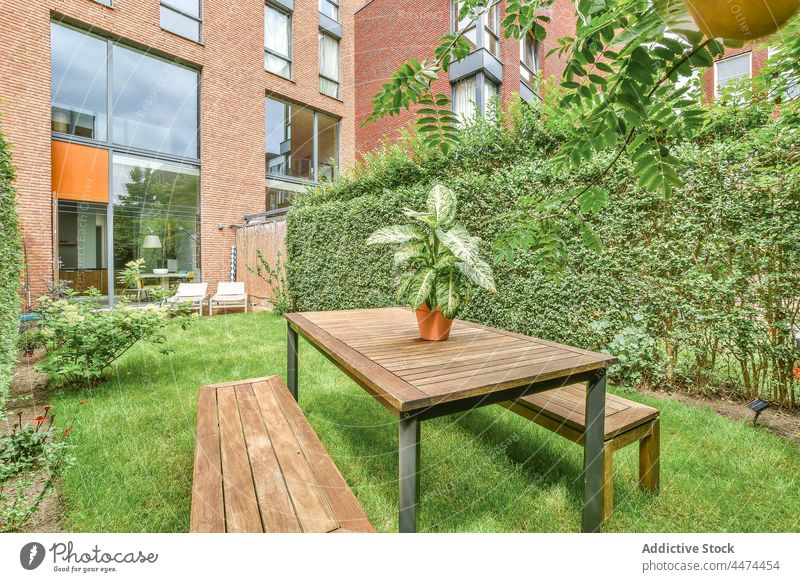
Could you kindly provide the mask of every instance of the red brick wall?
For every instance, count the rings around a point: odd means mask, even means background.
[[[355,87],[355,137],[356,151],[361,153],[376,147],[384,136],[393,138],[414,119],[413,113],[406,111],[397,116],[362,125],[372,110],[371,100],[400,64],[411,58],[423,59],[431,56],[441,35],[450,31],[450,0],[373,0],[356,13],[354,27],[355,47],[354,62],[357,83]],[[434,82],[434,91],[450,94],[450,85],[445,76]]]
[[[228,278],[230,249],[235,237],[228,225],[241,222],[242,215],[265,210],[264,175],[264,96],[273,92],[341,118],[341,162],[344,167],[354,158],[353,93],[353,13],[357,0],[342,0],[341,18],[344,32],[340,47],[341,101],[318,93],[318,10],[316,1],[296,1],[293,22],[294,83],[263,71],[263,3],[203,0],[203,45],[198,44],[160,29],[158,0],[114,0],[113,10],[90,0],[0,0],[0,100],[0,122],[13,148],[13,160],[17,167],[21,220],[28,253],[34,297],[44,291],[53,277],[53,206],[50,189],[50,14],[140,47],[182,60],[201,69],[200,113],[201,173],[201,221],[203,278],[213,290],[217,281]]]
[[[362,122],[368,117],[372,110],[371,100],[400,64],[413,57],[420,60],[431,56],[441,36],[451,31],[450,0],[371,0],[355,14],[355,65],[357,84],[355,88],[355,139],[357,152],[365,152],[377,147],[384,138],[393,139],[414,120],[413,113],[406,111],[395,117],[386,117],[363,126]],[[545,59],[547,52],[556,45],[557,38],[575,33],[575,9],[573,0],[556,0],[555,4],[547,10],[552,20],[548,25],[548,34],[540,53],[543,63],[541,69],[542,75],[560,77],[564,64],[556,55]],[[519,91],[519,42],[514,39],[502,39],[500,58],[504,66],[503,81],[500,91],[501,101],[506,101]],[[444,74],[434,85],[434,91],[450,94],[450,83]],[[500,5],[502,19],[505,15],[505,0]]]

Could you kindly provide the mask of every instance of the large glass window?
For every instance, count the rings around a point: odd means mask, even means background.
[[[319,64],[320,92],[324,94],[335,98],[339,98],[339,41],[331,36],[319,32]]]
[[[319,12],[332,19],[338,22],[339,18],[339,4],[338,0],[319,0]]]
[[[717,94],[728,86],[734,85],[744,79],[750,78],[751,74],[751,55],[749,52],[744,54],[739,55],[715,62],[715,93]]]
[[[453,111],[462,123],[474,117],[477,111],[477,77],[473,76],[454,83],[453,88]]]
[[[302,180],[311,181],[315,180],[314,165],[314,111],[305,107],[269,98],[266,107],[266,162],[268,174],[280,175]]]
[[[194,41],[199,42],[201,37],[201,13],[200,0],[161,0],[160,7],[160,22],[162,28],[169,31]]]
[[[494,55],[499,58],[500,54],[499,27],[499,4],[495,4],[489,7],[487,12],[482,17],[484,22],[485,34],[484,48],[485,48]]]
[[[198,233],[199,211],[199,169],[193,166],[140,157],[116,154],[113,158],[112,187],[114,243],[114,267],[116,274],[129,262],[140,258],[146,259],[142,278],[143,286],[165,287],[180,281],[199,280],[199,237]],[[130,291],[115,277],[117,294],[122,295]]]
[[[98,140],[105,140],[107,135],[107,41],[63,26],[51,24],[51,40],[52,46],[51,117],[52,131]]]
[[[266,188],[266,208],[268,212],[283,210],[288,210],[291,204],[291,201],[294,196],[301,194],[306,191],[307,187],[306,185],[277,180],[268,178]]]
[[[481,71],[475,75],[462,79],[452,84],[452,109],[462,125],[479,115],[492,120],[497,108],[493,103],[493,99],[499,94],[499,86]]]
[[[338,171],[339,161],[339,123],[337,119],[327,115],[319,113],[318,118],[318,177],[320,180],[325,179],[333,179]]]
[[[53,22],[51,44],[53,64],[52,103],[53,129],[51,187],[58,201],[54,227],[57,235],[58,277],[80,292],[94,286],[111,298],[134,291],[137,301],[148,299],[148,287],[171,287],[179,282],[199,278],[198,261],[200,246],[197,227],[199,212],[198,121],[198,72]],[[121,288],[116,276],[128,261],[141,258],[147,261],[140,287],[132,290]],[[110,122],[106,120],[109,84],[111,92]],[[79,141],[61,134],[80,136]],[[133,155],[140,149],[147,155]]]
[[[538,53],[539,51],[538,42],[534,37],[530,30],[520,41],[520,75],[522,80],[529,88],[534,89],[537,73],[538,75]]]
[[[474,50],[477,46],[478,42],[477,37],[477,19],[473,19],[469,13],[462,18],[458,17],[463,4],[459,2],[454,2],[454,12],[455,32],[460,32],[464,30],[463,37]]]
[[[265,4],[265,70],[287,78],[291,78],[291,15],[269,4]]]
[[[198,158],[198,75],[196,71],[173,64],[115,44],[113,50],[112,102],[113,143],[184,157]]]
[[[339,159],[339,119],[303,106],[273,98],[266,98],[266,142],[267,210],[274,210],[288,206],[291,196],[305,190],[307,184],[313,184],[322,180],[334,178],[338,171]]]

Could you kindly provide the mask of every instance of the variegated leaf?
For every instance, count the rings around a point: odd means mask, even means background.
[[[461,262],[456,264],[457,268],[473,283],[477,286],[489,292],[496,293],[496,289],[493,277],[492,269],[490,265],[481,259],[477,259],[472,262]]]
[[[480,239],[476,237],[472,237],[463,225],[456,223],[447,232],[437,228],[436,233],[441,242],[458,258],[463,261],[471,263],[478,259],[478,244]]]
[[[410,261],[412,258],[420,256],[423,246],[421,243],[411,242],[404,245],[395,252],[393,263],[394,267],[401,267]]]
[[[428,299],[433,288],[435,277],[435,271],[431,268],[427,268],[416,273],[412,279],[409,287],[407,296],[409,305],[413,308],[417,308]]]
[[[449,273],[439,277],[436,282],[436,300],[441,312],[446,318],[453,319],[458,313],[460,305],[460,298],[458,290],[458,284],[456,272],[450,269]]]
[[[380,244],[391,244],[404,243],[413,240],[423,240],[423,235],[416,227],[409,225],[393,225],[378,229],[367,240],[367,245]]]
[[[442,185],[438,184],[433,186],[429,194],[427,201],[428,212],[434,216],[438,225],[442,227],[446,227],[455,219],[457,199],[456,195],[452,190]]]
[[[428,212],[421,212],[406,208],[404,211],[404,215],[410,218],[413,218],[418,221],[423,223],[431,228],[435,228],[436,224],[436,217],[432,214]]]
[[[412,280],[414,276],[412,273],[407,272],[402,274],[398,279],[397,283],[396,298],[397,302],[401,304],[405,303]]]

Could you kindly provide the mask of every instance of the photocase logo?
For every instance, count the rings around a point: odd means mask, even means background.
[[[46,554],[44,546],[37,542],[30,542],[23,546],[20,552],[20,562],[23,568],[27,570],[33,570],[40,566],[44,559]]]

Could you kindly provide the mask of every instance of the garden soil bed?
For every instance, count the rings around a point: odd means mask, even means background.
[[[32,357],[22,357],[17,365],[10,387],[7,408],[7,417],[5,421],[0,421],[0,429],[4,434],[8,434],[21,417],[23,424],[45,413],[44,406],[49,403],[49,392],[47,388],[46,377],[35,369],[35,364],[42,358],[43,353],[37,353]],[[22,530],[26,532],[63,532],[63,501],[56,483],[55,494],[47,496]]]
[[[720,415],[736,420],[752,422],[754,413],[746,407],[747,401],[735,401],[719,396],[712,397],[682,392],[668,392],[639,388],[641,392],[662,398],[670,398],[693,406],[710,408]],[[784,437],[800,445],[800,411],[779,410],[776,406],[772,405],[762,413],[758,420],[758,425]]]

